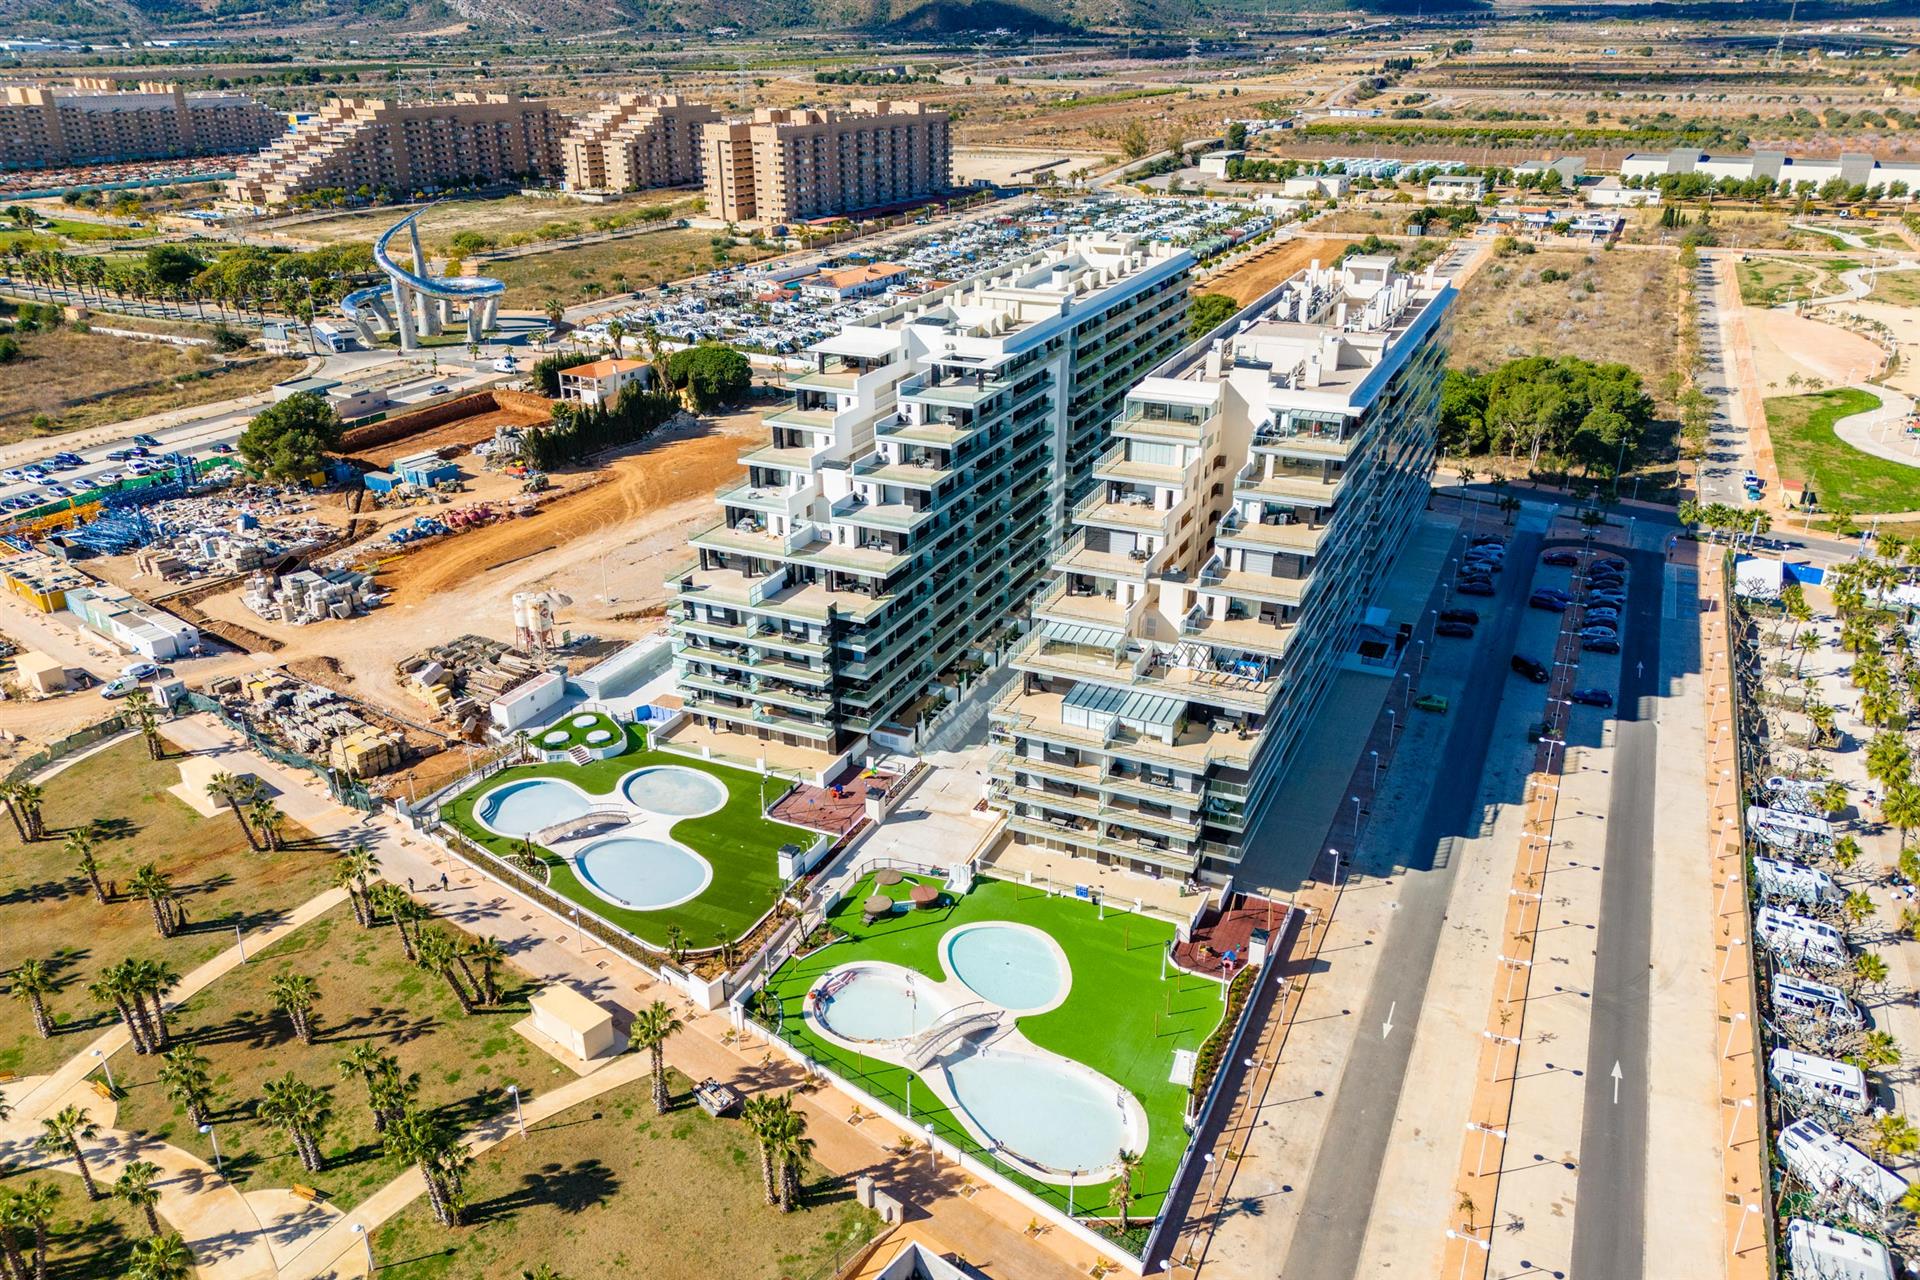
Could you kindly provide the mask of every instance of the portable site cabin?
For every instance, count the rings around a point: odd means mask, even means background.
[[[1770,987],[1771,1001],[1776,1017],[1792,1017],[1823,1018],[1836,1027],[1855,1028],[1863,1026],[1865,1021],[1859,1009],[1849,997],[1837,987],[1787,973],[1776,973]]]
[[[1880,1242],[1826,1225],[1796,1218],[1789,1221],[1787,1232],[1787,1252],[1793,1275],[1811,1280],[1894,1280],[1895,1274],[1888,1251]]]
[[[1814,905],[1840,902],[1845,896],[1827,873],[1789,860],[1761,856],[1754,858],[1754,881],[1756,890],[1765,898]]]
[[[1831,1107],[1849,1114],[1862,1114],[1868,1109],[1870,1101],[1864,1074],[1854,1065],[1778,1047],[1769,1054],[1768,1078],[1776,1088],[1807,1102]]]
[[[1813,964],[1834,967],[1847,964],[1849,953],[1844,938],[1834,927],[1808,917],[1766,905],[1755,914],[1754,934],[1778,956],[1800,959]]]
[[[1872,1222],[1907,1191],[1908,1182],[1831,1133],[1816,1120],[1802,1119],[1782,1129],[1777,1148],[1791,1172],[1819,1192],[1843,1197],[1845,1211],[1857,1220]]]

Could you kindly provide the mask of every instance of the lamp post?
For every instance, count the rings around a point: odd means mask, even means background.
[[[1357,795],[1350,797],[1352,803],[1354,808],[1354,830],[1357,838],[1360,822],[1361,800]]]
[[[110,1091],[117,1092],[117,1090],[108,1060],[98,1048],[90,1051],[91,1056],[99,1061],[100,1067],[104,1074],[107,1085]]]
[[[930,1170],[937,1171],[937,1152],[934,1146],[935,1125],[931,1122],[927,1122],[924,1126],[929,1152]]]
[[[215,1128],[211,1122],[199,1125],[199,1132],[210,1138],[217,1173],[223,1175],[223,1163]]]
[[[1371,787],[1377,794],[1378,784],[1379,762],[1379,750],[1370,750],[1369,754],[1371,759],[1372,771]]]
[[[1747,1221],[1760,1212],[1760,1205],[1748,1202],[1744,1207],[1734,1240],[1731,1252],[1735,1257],[1741,1252],[1741,1243]]]
[[[369,1277],[377,1270],[370,1236],[365,1225],[360,1223],[354,1223],[351,1227],[352,1234],[360,1238],[365,1248]]]
[[[236,947],[241,961],[246,962],[248,958],[246,952],[241,925],[237,922],[233,925],[236,942]]]
[[[1730,1150],[1733,1145],[1734,1136],[1740,1122],[1740,1114],[1742,1109],[1752,1109],[1755,1104],[1751,1098],[1740,1098],[1734,1109],[1734,1117],[1729,1129],[1725,1144]]]
[[[524,1122],[521,1094],[517,1084],[507,1084],[506,1090],[513,1100],[515,1111],[516,1126],[522,1138],[526,1137],[526,1128]]]

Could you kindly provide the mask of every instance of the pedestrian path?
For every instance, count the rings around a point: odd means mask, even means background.
[[[1867,454],[1900,464],[1920,469],[1920,447],[1906,437],[1904,427],[1913,414],[1914,405],[1910,397],[1890,387],[1874,384],[1855,384],[1851,389],[1873,396],[1880,402],[1875,408],[1856,413],[1835,422],[1833,429],[1836,436],[1845,443]]]

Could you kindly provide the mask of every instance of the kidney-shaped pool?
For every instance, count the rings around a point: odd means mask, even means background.
[[[616,837],[592,843],[575,855],[574,862],[582,883],[599,896],[635,911],[658,910],[691,900],[705,890],[712,877],[712,867],[696,853],[674,842],[636,837]]]
[[[1144,1119],[1128,1094],[1090,1069],[1058,1057],[1016,1049],[995,1047],[951,1058],[945,1066],[946,1079],[955,1099],[982,1134],[1029,1164],[1052,1174],[1103,1177],[1121,1150],[1140,1150],[1144,1145]]]
[[[1043,932],[1022,924],[991,922],[963,926],[950,932],[942,941],[943,962],[948,972],[983,999],[1017,1014],[1049,1009],[1059,1003],[1067,991],[1069,979],[1066,961],[1057,944]]]
[[[533,778],[505,784],[488,791],[474,805],[474,814],[478,821],[496,833],[516,838],[529,835],[547,826],[584,815],[592,806],[585,794],[570,784],[555,779]]]

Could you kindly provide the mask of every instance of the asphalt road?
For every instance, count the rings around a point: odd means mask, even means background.
[[[1742,507],[1750,505],[1744,493],[1743,476],[1754,464],[1748,435],[1736,425],[1730,385],[1731,366],[1721,342],[1720,313],[1716,292],[1721,273],[1735,270],[1734,261],[1703,255],[1695,271],[1701,352],[1706,368],[1703,384],[1714,404],[1707,454],[1700,467],[1700,501]]]
[[[1622,655],[1599,912],[1570,1275],[1586,1280],[1625,1280],[1643,1275],[1648,1144],[1649,1012],[1653,843],[1658,729],[1652,713],[1659,691],[1659,652],[1664,564],[1658,553],[1631,553],[1626,636]],[[1615,1063],[1621,1073],[1616,1092]]]
[[[1477,829],[1480,782],[1502,699],[1488,693],[1503,689],[1525,605],[1525,586],[1540,553],[1542,537],[1523,531],[1512,537],[1496,615],[1488,620],[1486,600],[1466,600],[1484,615],[1467,687],[1478,695],[1458,699],[1425,811],[1413,839],[1399,849],[1365,851],[1357,869],[1372,874],[1390,874],[1397,863],[1405,868],[1399,911],[1383,944],[1385,949],[1326,1127],[1327,1135],[1313,1169],[1285,1270],[1289,1280],[1354,1280],[1393,1123],[1404,1084],[1419,1013],[1425,995],[1457,869],[1451,846],[1462,834]],[[1403,1031],[1383,1038],[1365,1032],[1383,1024],[1391,1007]]]

